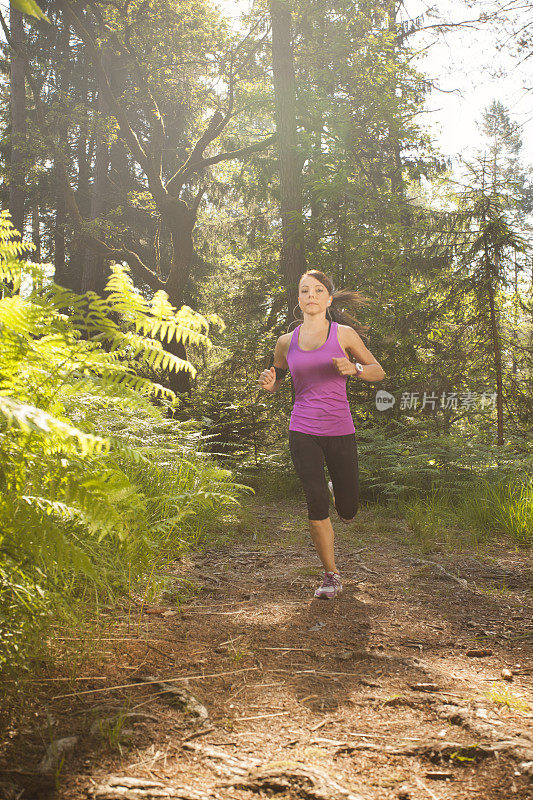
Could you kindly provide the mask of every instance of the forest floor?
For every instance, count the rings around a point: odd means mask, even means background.
[[[43,663],[39,680],[33,679],[18,713],[13,713],[0,753],[0,796],[5,800],[56,797],[62,800],[170,797],[185,800],[249,800],[268,797],[325,800],[502,800],[533,798],[533,575],[530,549],[518,549],[505,540],[473,548],[466,540],[435,542],[428,553],[404,522],[379,510],[364,507],[354,522],[344,527],[334,518],[344,595],[332,602],[312,598],[321,574],[307,534],[304,506],[285,501],[270,503],[250,500],[242,521],[221,544],[174,561],[167,572],[176,588],[151,605],[123,605],[102,610],[97,627],[62,633],[60,646],[73,648],[54,671]]]

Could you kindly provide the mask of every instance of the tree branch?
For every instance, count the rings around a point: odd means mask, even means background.
[[[196,217],[197,212],[201,202],[206,190],[206,187],[200,187],[197,193],[189,207],[192,214]]]
[[[233,114],[234,107],[235,81],[237,77],[251,59],[251,53],[241,65],[239,69],[235,70],[234,62],[235,54],[244,43],[250,34],[248,34],[232,53],[230,71],[228,82],[228,107],[224,115],[217,111],[210,121],[206,130],[193,148],[187,160],[168,181],[166,185],[167,191],[178,195],[183,185],[185,176],[196,169],[196,164],[202,155],[206,147],[220,135],[227,125]],[[267,34],[265,35],[258,46],[262,43]]]
[[[119,248],[111,247],[107,245],[102,241],[91,234],[82,234],[82,238],[90,247],[94,251],[108,260],[120,262],[125,262],[141,277],[156,291],[164,288],[165,282],[161,280],[155,272],[145,265],[137,253],[125,247]]]
[[[164,202],[167,193],[162,181],[161,175],[158,170],[154,170],[152,162],[146,153],[137,136],[129,124],[125,110],[112,91],[107,73],[102,63],[101,53],[88,30],[73,9],[73,4],[68,0],[58,0],[58,5],[78,36],[83,42],[90,56],[98,76],[101,88],[111,112],[119,124],[121,135],[130,149],[131,154],[137,161],[145,173],[148,180],[148,184],[156,202]]]
[[[239,159],[256,152],[266,149],[277,140],[277,133],[272,135],[254,144],[232,151],[225,153],[221,153],[211,157],[205,158],[191,164],[187,168],[187,172],[194,172],[206,167],[220,162],[226,160]]]
[[[210,121],[206,129],[200,138],[194,146],[187,160],[173,175],[166,184],[166,191],[176,196],[178,195],[183,185],[185,175],[187,174],[188,168],[194,159],[200,158],[207,145],[213,141],[219,134],[219,127],[224,119],[223,115],[218,111],[216,111]]]
[[[105,31],[110,41],[120,53],[124,54],[131,60],[139,86],[143,88],[148,98],[150,105],[149,112],[150,126],[152,130],[153,141],[155,145],[156,155],[155,162],[159,172],[161,172],[163,151],[166,135],[164,121],[158,105],[147,80],[141,69],[137,56],[133,53],[132,49],[122,42],[113,30],[107,25],[99,8],[92,2],[91,7],[99,23]]]

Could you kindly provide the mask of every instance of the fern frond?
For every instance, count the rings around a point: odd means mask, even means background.
[[[152,395],[156,397],[166,397],[172,400],[176,398],[175,393],[170,389],[150,380],[131,373],[126,372],[122,369],[115,371],[104,369],[101,375],[101,379],[103,384],[108,386],[117,385],[121,387],[126,387],[140,394],[147,395]]]
[[[54,515],[64,520],[71,521],[75,521],[83,520],[84,516],[80,509],[70,506],[63,502],[42,497],[27,495],[22,495],[21,500],[31,506],[34,506],[48,515]]]
[[[154,369],[162,369],[169,372],[173,370],[176,372],[185,371],[189,372],[193,377],[196,375],[196,370],[191,363],[164,350],[160,342],[129,332],[125,334],[118,332],[114,335],[111,345],[111,349],[121,348],[125,348],[135,357],[140,357]]]
[[[21,335],[26,336],[33,330],[36,320],[39,316],[32,304],[17,294],[11,297],[7,296],[0,300],[0,326],[6,326],[6,333]]]
[[[20,402],[13,398],[0,396],[0,413],[4,418],[8,427],[16,427],[25,432],[36,431],[44,435],[57,434],[60,444],[71,444],[75,441],[83,455],[92,455],[109,451],[109,440],[86,433],[71,425],[32,405]]]
[[[111,275],[106,285],[106,291],[109,302],[115,311],[120,312],[128,319],[132,319],[138,314],[143,315],[149,311],[149,304],[143,296],[135,287],[129,273],[129,268],[123,265],[115,264],[111,267]]]

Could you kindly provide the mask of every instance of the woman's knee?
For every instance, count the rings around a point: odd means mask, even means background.
[[[358,509],[358,502],[347,507],[336,507],[337,512],[340,518],[343,523],[348,524],[354,519],[357,513]]]
[[[329,517],[329,499],[327,493],[322,492],[318,492],[310,496],[306,496],[308,512],[309,522],[322,521]]]

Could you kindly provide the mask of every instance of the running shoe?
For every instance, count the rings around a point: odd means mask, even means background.
[[[342,585],[340,575],[339,573],[329,572],[325,572],[323,581],[321,586],[320,586],[315,590],[314,597],[321,599],[333,599],[342,593]]]

